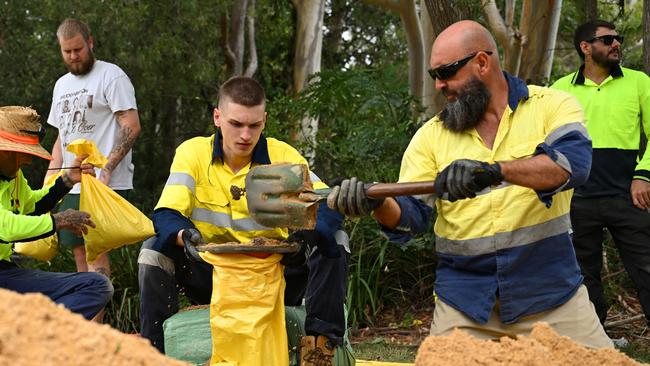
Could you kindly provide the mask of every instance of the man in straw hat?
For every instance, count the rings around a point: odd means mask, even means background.
[[[72,164],[73,169],[66,169],[55,182],[39,190],[31,190],[20,168],[31,163],[33,155],[51,161],[51,156],[39,143],[45,132],[40,124],[38,114],[32,108],[11,106],[0,108],[0,223],[0,287],[21,293],[40,292],[74,312],[81,314],[87,319],[91,319],[105,306],[112,296],[113,290],[111,282],[103,275],[96,273],[57,273],[21,268],[10,261],[12,242],[27,242],[53,235],[57,230],[66,229],[80,235],[87,232],[87,226],[95,227],[88,213],[70,209],[51,215],[47,214],[62,197],[66,195],[74,185],[80,181],[82,173],[95,174],[92,165],[80,163],[86,156],[79,156]]]

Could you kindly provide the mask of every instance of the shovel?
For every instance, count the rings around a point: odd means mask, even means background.
[[[250,170],[246,178],[246,199],[250,216],[258,223],[267,227],[284,227],[294,229],[313,229],[316,224],[317,203],[326,200],[331,189],[324,189],[314,190],[309,175],[308,167],[303,164],[271,164],[258,166]],[[365,193],[371,198],[392,197],[406,195],[435,194],[434,181],[425,181],[412,183],[381,183],[369,185]]]

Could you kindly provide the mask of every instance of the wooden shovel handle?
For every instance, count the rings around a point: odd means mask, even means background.
[[[368,197],[373,198],[390,197],[410,195],[435,194],[434,181],[424,181],[422,182],[394,183],[383,183],[371,184],[366,190]]]
[[[396,183],[385,183],[367,184],[364,186],[368,197],[373,198],[391,197],[411,195],[435,194],[434,181],[424,181],[422,182]],[[326,189],[319,189],[314,191],[301,193],[298,198],[305,202],[312,202],[314,203],[325,200],[331,191],[331,187]]]

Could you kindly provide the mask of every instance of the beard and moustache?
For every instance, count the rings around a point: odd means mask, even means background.
[[[84,75],[90,72],[93,66],[95,61],[95,57],[91,48],[89,51],[89,57],[85,60],[79,63],[65,63],[64,61],[66,67],[71,74],[76,75]]]
[[[442,121],[445,128],[454,132],[463,132],[473,128],[478,125],[489,104],[491,94],[483,82],[473,76],[466,86],[461,89],[459,95],[454,102],[448,102],[438,116]]]
[[[592,51],[594,51],[591,56],[593,61],[598,65],[604,68],[611,69],[611,68],[619,65],[622,57],[622,51],[620,47],[617,49],[613,49],[607,53],[599,52],[594,50],[592,45]],[[615,53],[619,54],[617,59],[610,59],[608,56]]]

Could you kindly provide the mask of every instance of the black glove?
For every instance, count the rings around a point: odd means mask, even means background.
[[[280,263],[288,267],[298,267],[303,265],[307,262],[308,254],[308,249],[310,244],[315,245],[320,234],[314,230],[300,230],[290,234],[286,241],[297,243],[301,246],[297,252],[284,254]]]
[[[369,198],[365,192],[373,184],[364,185],[364,182],[360,181],[355,177],[352,178],[343,180],[340,185],[333,188],[327,199],[327,203],[329,208],[348,216],[362,216],[370,214],[374,210],[383,204],[385,198]]]
[[[448,194],[448,200],[452,202],[461,199],[476,197],[476,193],[492,185],[497,185],[501,183],[503,179],[499,163],[491,164],[474,160],[460,159],[454,161],[447,167],[440,172],[436,178],[434,185],[436,192],[441,195],[446,191]]]
[[[182,240],[184,245],[184,250],[186,255],[191,261],[196,262],[204,262],[196,250],[196,246],[205,243],[200,232],[195,228],[189,228],[183,230],[182,236]]]

